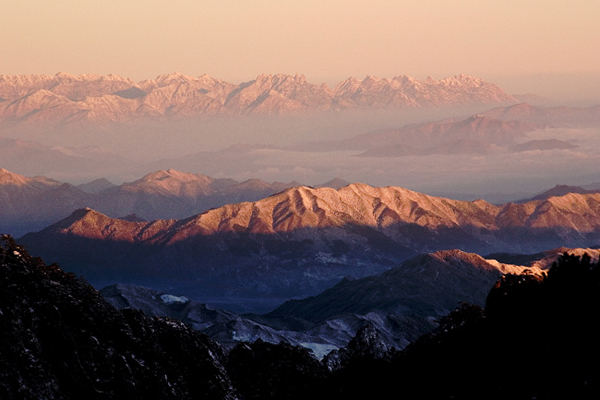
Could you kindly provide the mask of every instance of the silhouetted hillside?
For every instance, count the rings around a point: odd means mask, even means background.
[[[599,382],[600,330],[595,317],[600,307],[600,267],[587,257],[564,255],[545,275],[506,275],[497,282],[488,295],[485,308],[465,304],[440,320],[437,331],[422,337],[401,352],[382,344],[377,332],[367,327],[361,329],[347,347],[331,354],[321,363],[304,349],[286,344],[271,344],[260,341],[238,345],[227,355],[212,341],[181,323],[168,318],[150,318],[138,311],[117,311],[84,281],[31,257],[8,237],[3,237],[0,256],[0,398],[5,399],[122,399],[141,398],[164,399],[278,399],[385,398],[390,397],[446,399],[596,399],[600,394]]]
[[[238,398],[224,369],[224,354],[220,346],[180,322],[167,318],[150,318],[138,311],[127,310],[120,312],[109,305],[95,289],[72,274],[65,273],[56,265],[47,266],[41,260],[32,258],[9,238],[4,237],[0,253],[0,399],[117,399],[134,398],[179,399],[192,398],[233,399]]]
[[[422,337],[400,353],[389,352],[382,357],[365,357],[358,353],[346,355],[344,367],[335,372],[327,390],[331,394],[361,396],[377,398],[401,387],[403,393],[419,394],[408,398],[499,399],[594,399],[600,395],[600,368],[596,361],[600,355],[599,326],[595,317],[600,309],[600,267],[585,256],[581,257],[564,254],[552,267],[546,277],[530,275],[506,275],[497,282],[488,295],[485,308],[465,304],[439,321],[440,325],[434,333]]]

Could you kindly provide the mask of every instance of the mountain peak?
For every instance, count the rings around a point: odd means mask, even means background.
[[[200,180],[205,181],[212,178],[205,175],[182,172],[177,170],[171,169],[165,170],[160,170],[150,173],[146,175],[136,182],[142,181],[147,182],[167,180],[175,180],[185,182],[195,181]]]
[[[72,80],[76,79],[76,75],[71,74],[67,73],[61,71],[55,74],[55,77],[64,80]]]
[[[134,242],[139,240],[138,235],[142,229],[151,223],[133,222],[109,217],[104,214],[90,208],[86,207],[74,211],[71,215],[56,223],[44,229],[42,232],[53,234],[63,234],[74,235],[82,238],[95,239],[102,239],[113,240],[119,242]],[[160,221],[157,226],[167,226],[173,221]],[[29,234],[24,236],[26,237],[33,234]]]
[[[342,188],[343,187],[350,185],[350,182],[347,181],[338,177],[334,177],[333,179],[322,184],[316,186],[317,188],[322,187],[329,187],[338,190]]]
[[[179,72],[175,72],[173,73],[160,75],[155,79],[159,86],[164,86],[169,85],[174,83],[189,82],[196,80],[195,77],[187,76]]]
[[[0,184],[8,184],[20,186],[27,184],[31,178],[28,178],[19,174],[9,171],[3,168],[0,168]]]

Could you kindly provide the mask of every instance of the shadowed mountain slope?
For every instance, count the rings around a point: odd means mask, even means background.
[[[220,346],[178,321],[166,318],[152,318],[131,310],[120,312],[108,304],[96,290],[71,274],[65,273],[55,265],[47,266],[38,259],[33,259],[22,249],[9,241],[0,247],[0,355],[0,396],[4,399],[38,399],[43,398],[66,399],[95,398],[99,399],[138,398],[190,398],[239,399],[224,368],[225,356]]]
[[[507,275],[498,280],[487,296],[485,308],[465,304],[440,320],[440,326],[431,334],[421,337],[402,352],[378,351],[377,338],[373,333],[363,334],[363,345],[348,346],[332,364],[343,367],[333,375],[332,386],[324,387],[323,397],[335,395],[381,398],[400,387],[408,393],[418,393],[418,398],[455,399],[560,399],[569,398],[594,399],[600,392],[597,364],[593,362],[600,353],[597,337],[599,331],[597,323],[588,316],[597,314],[600,305],[599,286],[600,268],[586,257],[578,257],[565,254],[548,272],[546,277],[530,275]],[[506,373],[524,367],[525,374]]]
[[[112,283],[134,283],[165,289],[174,288],[205,299],[212,296],[284,299],[315,294],[334,284],[347,275],[362,277],[382,272],[418,253],[455,249],[483,254],[494,252],[533,253],[560,246],[590,247],[598,244],[597,233],[600,228],[600,194],[574,194],[521,204],[492,205],[482,200],[472,202],[433,197],[396,187],[377,188],[362,184],[351,184],[340,189],[300,187],[289,189],[259,201],[229,204],[183,220],[159,220],[148,222],[132,222],[110,218],[90,209],[79,210],[67,218],[39,232],[26,235],[20,240],[34,253],[61,264],[100,286]]]
[[[360,279],[345,279],[335,286],[316,296],[300,300],[290,300],[267,315],[274,316],[292,316],[305,319],[312,322],[320,322],[348,313],[364,314],[377,311],[414,317],[418,316],[424,319],[444,315],[456,307],[458,302],[466,302],[483,306],[490,285],[505,273],[520,274],[526,271],[540,275],[540,269],[498,263],[494,260],[487,260],[473,253],[466,253],[459,250],[447,250],[418,256],[381,274]]]
[[[477,255],[456,250],[447,250],[415,257],[381,274],[358,279],[346,278],[333,287],[315,296],[299,300],[290,300],[266,315],[246,314],[241,316],[193,301],[184,296],[174,296],[150,289],[131,285],[112,285],[100,290],[106,299],[118,309],[129,307],[142,310],[149,315],[168,316],[182,320],[221,343],[230,345],[236,341],[261,339],[273,343],[283,341],[313,349],[320,357],[326,352],[346,345],[359,329],[368,326],[376,330],[386,345],[401,348],[419,336],[428,332],[436,326],[434,320],[448,313],[461,302],[469,302],[483,307],[488,288],[502,275],[508,273],[527,273],[541,275],[541,269],[502,264],[494,260],[485,260]]]
[[[526,399],[531,398],[563,399],[572,396],[585,399],[598,398],[598,366],[593,362],[600,353],[597,322],[589,316],[597,313],[600,302],[598,294],[599,268],[587,258],[564,255],[549,271],[547,276],[509,274],[498,280],[487,296],[485,308],[466,304],[439,320],[440,325],[434,333],[421,337],[402,352],[389,348],[371,326],[361,329],[347,347],[335,352],[320,363],[304,349],[286,344],[272,344],[261,341],[238,344],[226,355],[214,341],[171,318],[151,318],[135,310],[118,311],[106,303],[98,293],[83,281],[63,272],[55,265],[47,266],[4,237],[0,250],[0,396],[4,399],[156,398],[165,399],[282,399],[356,397],[382,398],[399,389],[430,398]],[[437,255],[457,267],[448,255],[467,261],[473,257],[448,253]],[[527,366],[527,376],[505,374],[516,366]]]

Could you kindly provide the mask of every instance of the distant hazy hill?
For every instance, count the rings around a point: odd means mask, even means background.
[[[366,133],[342,140],[306,143],[290,147],[295,151],[304,151],[363,150],[358,156],[369,157],[398,157],[414,155],[451,154],[486,154],[496,152],[516,152],[536,150],[569,149],[576,148],[574,144],[559,139],[549,139],[527,140],[527,134],[537,130],[549,128],[568,128],[600,126],[600,107],[578,108],[539,108],[522,102],[522,104],[499,108],[463,119],[450,119],[441,121],[406,125],[400,128]]]
[[[299,145],[293,148],[300,151],[329,151],[337,149],[360,150],[376,149],[382,151],[389,146],[403,146],[407,148],[414,148],[413,152],[417,153],[421,151],[443,143],[462,141],[483,141],[491,144],[504,145],[511,143],[518,139],[524,138],[526,133],[538,129],[538,125],[517,121],[504,121],[480,115],[476,115],[465,119],[451,120],[406,125],[398,129],[372,132],[358,135],[354,137],[338,141],[321,142]]]
[[[79,146],[67,147],[46,145],[35,141],[0,137],[0,167],[12,171],[18,171],[22,174],[26,175],[63,174],[100,174],[106,172],[113,173],[118,170],[126,170],[136,166],[136,162],[101,147],[95,146]]]
[[[585,189],[581,187],[577,186],[563,185],[557,185],[550,189],[530,198],[517,201],[517,203],[525,203],[529,201],[545,200],[551,197],[558,197],[566,195],[570,193],[585,194],[590,194],[599,193],[600,191],[599,189]]]
[[[35,229],[39,229],[59,219],[63,218],[77,208],[81,207],[93,197],[89,194],[84,192],[72,185],[43,177],[35,177],[31,178],[10,172],[5,169],[0,169],[0,230],[4,233],[24,233]]]
[[[117,186],[109,181],[105,178],[99,178],[90,182],[78,185],[76,187],[85,192],[91,194],[96,194],[104,190]]]
[[[527,103],[522,103],[503,107],[499,107],[481,114],[488,117],[505,121],[513,121],[518,120],[526,123],[541,124],[545,124],[551,127],[568,127],[573,128],[577,127],[596,126],[600,123],[600,106],[584,107],[552,107],[548,108],[542,107],[537,107]]]

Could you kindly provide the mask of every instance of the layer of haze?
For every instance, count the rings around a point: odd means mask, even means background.
[[[249,81],[261,73],[305,74],[308,82],[335,84],[351,75],[361,79],[368,75],[387,78],[404,74],[423,80],[429,75],[438,79],[463,73],[487,79],[513,94],[531,93],[553,99],[553,104],[584,105],[600,101],[600,1],[596,0],[452,0],[405,1],[401,0],[265,0],[173,1],[141,0],[91,2],[72,0],[9,0],[0,2],[0,74],[54,74],[60,71],[75,74],[117,74],[137,81],[176,71],[196,77],[204,73],[234,83]],[[452,116],[466,116],[492,107],[485,106],[476,110],[425,109],[391,110],[363,114],[346,113],[305,117],[220,119],[149,126],[127,126],[113,131],[21,132],[14,136],[52,146],[100,146],[124,159],[123,165],[107,161],[97,170],[53,168],[47,163],[13,171],[30,176],[39,174],[75,183],[106,177],[117,183],[138,178],[154,169],[167,168],[241,180],[252,178],[318,184],[337,176],[350,181],[359,181],[375,185],[396,185],[433,194],[479,196],[495,191],[505,193],[542,191],[556,184],[584,184],[600,181],[599,130],[545,130],[531,134],[529,139],[560,139],[580,146],[573,150],[530,151],[512,154],[466,155],[383,158],[355,157],[356,152],[292,152],[281,147],[309,141],[345,139],[366,132]],[[211,153],[237,143],[245,144],[224,156]],[[247,144],[262,145],[248,150]]]
[[[390,0],[314,0],[292,1],[270,0],[223,0],[215,1],[179,0],[108,0],[97,2],[70,0],[7,0],[0,3],[0,74],[112,73],[138,80],[176,71],[195,76],[205,73],[235,83],[251,80],[261,73],[304,73],[310,82],[334,84],[350,75],[361,78],[367,75],[383,77],[407,75],[422,79],[429,75],[438,78],[465,73],[503,84],[510,93],[532,92],[542,96],[592,99],[600,94],[600,3],[596,0],[497,0],[428,0],[422,1]]]

